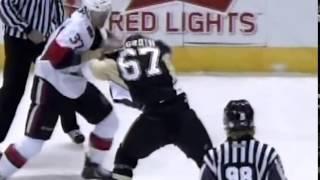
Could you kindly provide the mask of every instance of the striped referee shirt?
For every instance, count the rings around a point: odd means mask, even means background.
[[[280,158],[273,147],[262,143],[253,139],[247,139],[240,141],[227,141],[219,146],[219,148],[211,149],[208,153],[204,158],[205,164],[202,169],[201,174],[201,180],[286,180],[286,179]]]
[[[27,39],[27,34],[33,30],[37,30],[43,34],[47,39],[51,33],[62,23],[64,19],[64,15],[63,4],[61,0],[0,0],[0,17],[3,22],[5,26],[5,34],[13,37]]]

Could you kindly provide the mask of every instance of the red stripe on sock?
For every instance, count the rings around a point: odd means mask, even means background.
[[[11,163],[18,168],[21,168],[27,161],[27,159],[20,154],[17,150],[13,144],[12,144],[6,149],[5,154],[6,156]]]
[[[110,147],[111,149],[113,139],[107,139],[101,138],[96,135],[92,133],[90,135],[90,145],[95,148],[99,150],[104,150],[102,151],[110,150]]]

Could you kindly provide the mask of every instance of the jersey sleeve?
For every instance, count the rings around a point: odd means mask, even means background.
[[[0,3],[0,18],[5,25],[16,28],[20,31],[23,32],[27,33],[31,32],[32,28],[32,27],[26,20],[22,18],[17,7],[17,3],[19,2],[12,0],[1,0]]]
[[[95,36],[92,44],[90,48],[90,50],[96,50],[101,47],[102,41],[103,43],[103,38],[101,33],[99,29],[96,28],[95,31]]]
[[[112,59],[116,61],[119,57],[122,49],[120,49],[118,50],[106,53],[104,55],[105,58]]]
[[[216,149],[210,149],[206,155],[204,157],[204,164],[201,171],[201,180],[217,180],[217,154]]]
[[[89,62],[90,68],[95,78],[102,80],[108,80],[113,82],[117,84],[123,88],[124,89],[128,90],[128,88],[124,82],[120,77],[117,67],[116,62],[108,59],[100,60],[98,60],[96,59]]]
[[[286,176],[285,175],[284,169],[279,155],[276,155],[276,156],[269,166],[267,172],[267,179],[270,180],[287,180]]]
[[[53,66],[53,67],[57,69],[61,69],[80,62],[81,60],[80,52],[86,50],[85,46],[86,47],[91,46],[84,43],[86,43],[85,38],[83,34],[85,34],[80,30],[83,28],[79,27],[78,29],[74,27],[71,27],[75,24],[71,23],[61,28],[61,29],[56,36],[50,43],[46,48],[45,51],[44,55],[41,59],[49,60]]]
[[[204,164],[201,170],[200,176],[200,180],[218,180],[216,175],[212,172],[208,166],[208,165],[205,164],[205,166]]]
[[[171,48],[168,46],[170,45],[168,45],[162,41],[161,40],[157,40],[156,42],[157,46],[161,49],[162,53],[162,54],[166,55],[164,54],[171,54],[172,52]]]
[[[162,41],[159,40],[155,42],[161,51],[161,55],[160,59],[165,63],[171,75],[171,76],[175,77],[176,75],[176,73],[175,68],[171,59],[172,51],[170,47]]]

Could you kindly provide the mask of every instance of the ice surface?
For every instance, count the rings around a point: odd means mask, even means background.
[[[209,132],[215,145],[222,143],[225,137],[222,125],[222,111],[229,99],[247,98],[255,108],[256,114],[257,138],[275,146],[283,161],[285,170],[289,180],[317,180],[317,106],[316,102],[317,94],[317,78],[313,77],[270,77],[200,76],[179,76],[180,84],[188,94],[189,100],[192,106],[201,118]],[[72,144],[69,137],[63,134],[59,123],[51,140],[44,147],[42,153],[28,163],[26,167],[17,173],[12,179],[21,180],[76,180],[81,179],[79,175],[83,164],[85,147]],[[184,154],[175,147],[171,145],[165,147],[154,153],[149,157],[140,161],[139,165],[135,172],[135,180],[199,180],[199,171],[193,162],[185,158]],[[16,142],[22,139],[28,108],[30,102],[29,97],[32,80],[30,78],[27,91],[19,108],[16,118],[5,143],[1,145],[2,151],[9,143]],[[116,136],[115,144],[108,156],[105,163],[107,168],[112,168],[112,162],[117,147],[131,124],[139,112],[121,105],[115,105],[115,110],[119,113],[120,123],[120,129]],[[92,128],[79,116],[82,131],[88,134]],[[108,94],[108,83],[96,82],[101,90]]]

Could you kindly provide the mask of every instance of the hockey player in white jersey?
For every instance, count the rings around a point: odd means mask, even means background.
[[[25,132],[25,138],[19,143],[12,144],[7,148],[0,161],[0,179],[7,179],[26,164],[28,160],[39,153],[45,141],[50,139],[58,118],[59,112],[72,108],[79,113],[90,123],[96,125],[90,136],[90,146],[86,156],[86,161],[82,173],[82,177],[86,179],[101,179],[104,177],[109,176],[109,172],[103,169],[102,166],[106,151],[110,150],[114,135],[117,129],[118,121],[110,103],[96,87],[89,83],[82,73],[84,54],[94,50],[99,53],[108,48],[112,48],[114,42],[110,39],[105,31],[100,30],[111,11],[111,0],[83,0],[83,7],[73,13],[71,17],[64,22],[51,36],[42,54],[38,57],[35,68],[35,75],[31,97],[32,102],[30,106]]]
[[[225,108],[224,113],[224,125],[227,132],[227,141],[215,149],[211,149],[208,154],[204,157],[205,163],[202,169],[201,180],[286,180],[280,157],[274,148],[255,139],[254,136],[255,132],[254,119],[254,111],[253,109],[247,100],[231,100]]]

